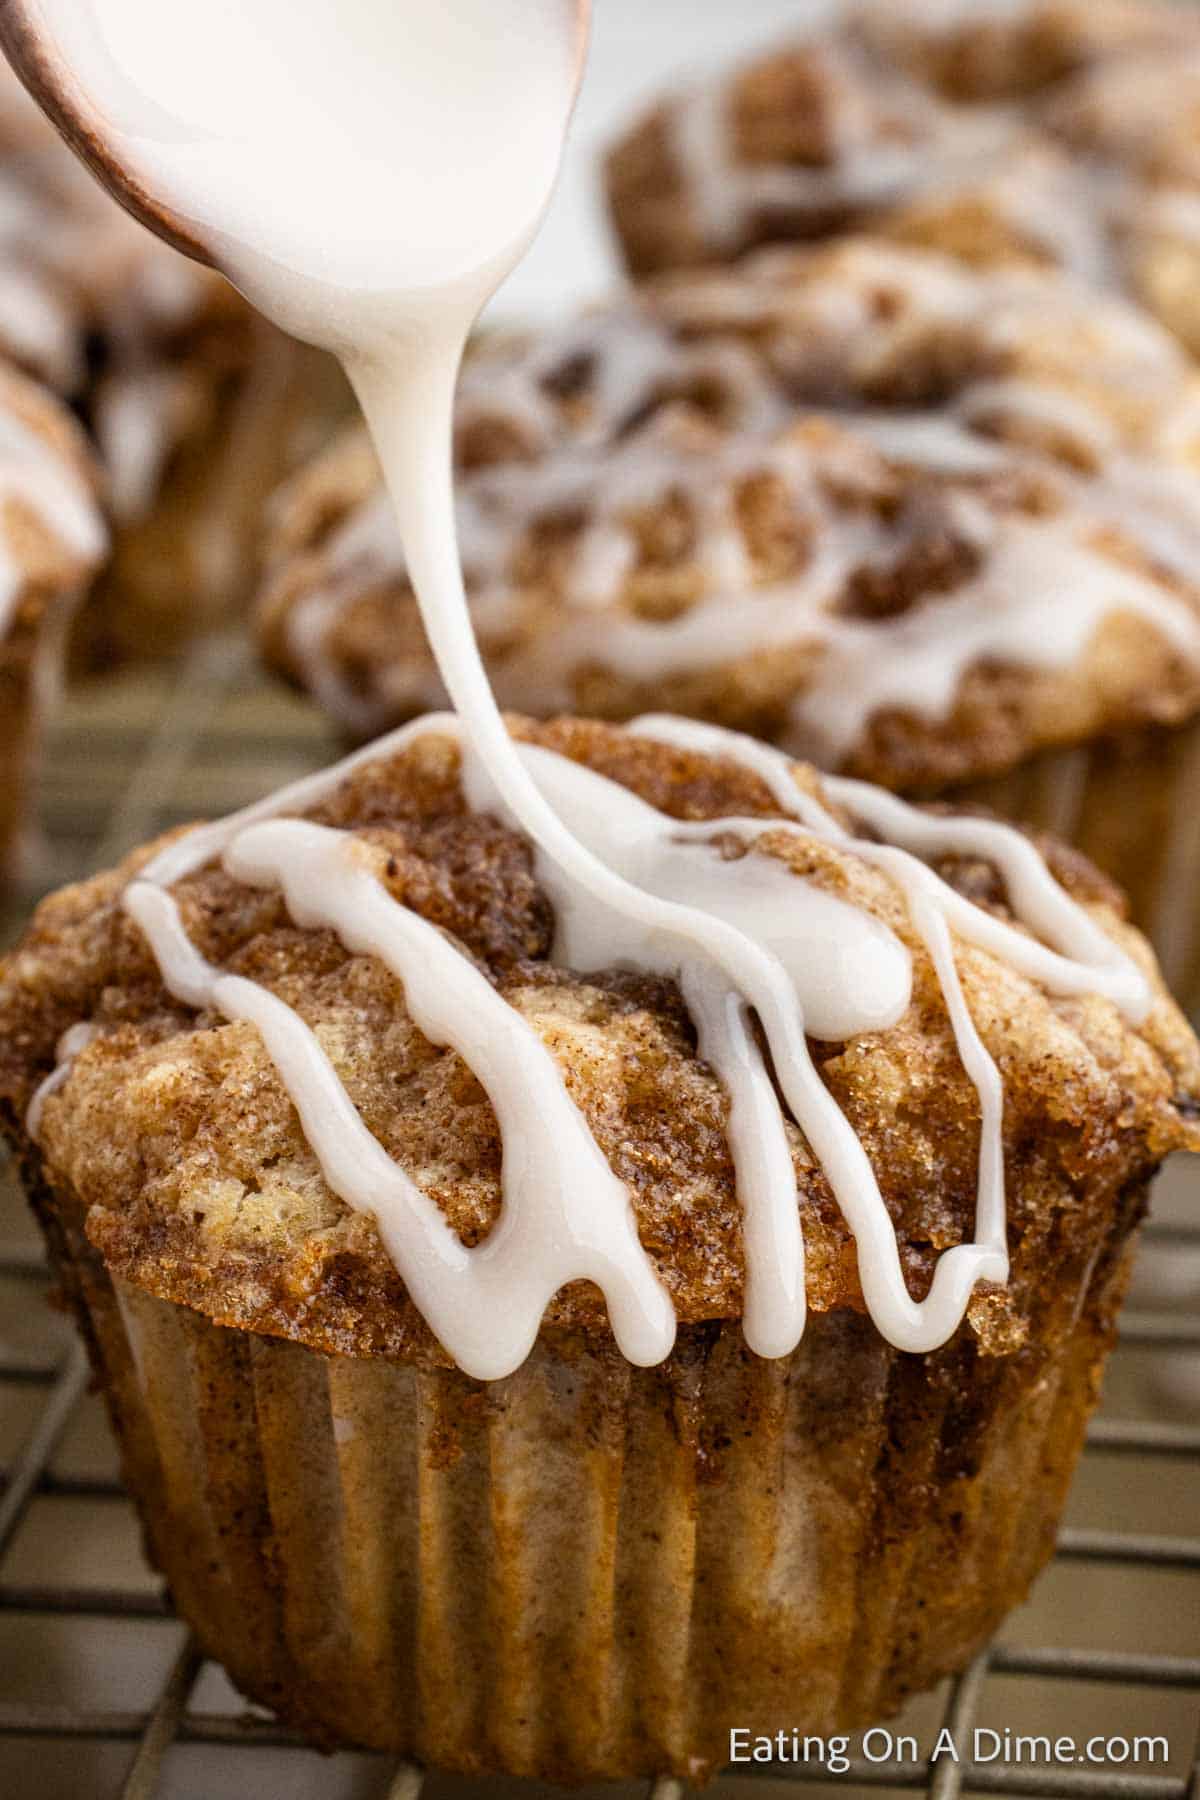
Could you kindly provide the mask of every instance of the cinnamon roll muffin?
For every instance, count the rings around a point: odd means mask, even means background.
[[[70,621],[106,551],[107,534],[97,495],[98,473],[77,423],[54,397],[0,358],[0,885],[32,871],[34,840],[31,814],[40,726],[59,683]]]
[[[767,252],[734,270],[662,278],[619,306],[549,337],[475,361],[459,410],[459,533],[478,635],[502,703],[544,716],[565,709],[621,720],[652,706],[725,724],[908,794],[970,796],[1073,837],[1130,891],[1181,992],[1199,980],[1191,799],[1200,748],[1200,411],[1196,378],[1177,344],[1144,314],[1049,271],[981,270],[875,240],[852,240],[806,251]],[[364,738],[442,698],[373,456],[364,438],[348,438],[299,476],[277,503],[260,617],[267,657]]]
[[[445,716],[420,721],[350,762],[220,826],[180,833],[44,903],[0,973],[0,1111],[106,1394],[148,1542],[182,1613],[241,1688],[320,1742],[374,1745],[450,1769],[574,1780],[666,1772],[701,1780],[727,1761],[730,1728],[823,1732],[866,1725],[969,1658],[1045,1562],[1109,1342],[1149,1178],[1168,1151],[1199,1146],[1200,1053],[1114,892],[1081,858],[993,823],[923,812],[863,784],[829,781],[746,738],[676,720],[512,727],[532,777],[622,885],[604,921],[511,823]],[[673,948],[663,962],[658,905],[668,904]],[[766,1043],[745,1027],[752,998]]]
[[[221,278],[170,250],[126,215],[82,168],[0,59],[0,352],[55,389],[75,409],[100,451],[115,532],[112,561],[80,621],[77,654],[91,664],[167,652],[247,599],[262,505],[286,472],[319,444],[327,424],[347,411],[342,381],[330,360],[290,342],[260,319]]]
[[[732,258],[755,246],[821,237],[865,224],[971,260],[1063,267],[1099,285],[1122,288],[1143,302],[1195,352],[1200,344],[1200,22],[1193,9],[1112,0],[1025,0],[999,8],[870,0],[852,7],[830,31],[772,49],[729,75],[659,102],[612,151],[606,168],[610,209],[628,264],[638,274]]]

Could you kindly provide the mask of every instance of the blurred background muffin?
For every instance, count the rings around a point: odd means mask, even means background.
[[[737,267],[661,278],[619,304],[529,341],[482,350],[466,374],[458,417],[460,539],[477,628],[501,702],[544,716],[564,710],[617,719],[658,708],[713,720],[912,795],[978,799],[1065,834],[1129,888],[1181,991],[1190,994],[1197,961],[1191,794],[1200,755],[1200,390],[1185,353],[1153,320],[1054,271],[974,270],[932,253],[863,238],[805,251],[768,252]],[[391,514],[366,438],[352,437],[321,458],[278,498],[258,621],[267,658],[361,738],[441,702]]]
[[[98,497],[99,473],[77,422],[56,398],[0,357],[0,884],[37,874],[34,794],[39,736],[48,710],[62,682],[67,638],[73,618],[107,549],[108,536]]]
[[[344,383],[332,360],[291,342],[260,319],[222,279],[170,250],[124,214],[68,151],[0,58],[0,350],[57,391],[75,410],[99,450],[114,533],[111,559],[77,625],[74,656],[83,666],[104,667],[128,657],[161,656],[239,612],[253,583],[253,554],[261,507],[273,486],[349,407]]]
[[[1200,21],[1192,9],[1116,0],[1022,0],[1005,8],[880,1],[848,8],[822,30],[807,7],[797,8],[797,36],[728,71],[660,100],[615,146],[607,163],[607,191],[616,233],[628,266],[636,274],[733,258],[758,245],[818,238],[872,222],[873,227],[976,261],[1061,266],[1096,284],[1134,294],[1195,351],[1200,345]]]

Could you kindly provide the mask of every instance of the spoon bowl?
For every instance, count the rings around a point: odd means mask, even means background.
[[[219,267],[211,251],[170,205],[122,162],[94,117],[78,97],[70,75],[54,53],[49,36],[56,12],[77,13],[81,0],[0,0],[0,47],[25,88],[83,162],[123,208],[171,246],[202,264]],[[562,0],[574,17],[576,52],[576,87],[582,76],[589,31],[592,0]]]

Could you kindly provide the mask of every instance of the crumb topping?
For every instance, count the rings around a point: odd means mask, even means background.
[[[88,1232],[116,1271],[222,1321],[356,1354],[438,1356],[367,1216],[352,1213],[329,1191],[256,1030],[183,1007],[166,994],[144,940],[118,905],[123,886],[148,853],[140,852],[121,869],[50,898],[0,972],[0,1101],[7,1128],[51,1194],[69,1191],[86,1211]],[[464,807],[454,742],[430,733],[393,760],[367,764],[310,816],[354,832],[390,893],[450,934],[549,1047],[605,1155],[630,1190],[640,1237],[684,1324],[740,1315],[743,1275],[740,1212],[725,1134],[726,1096],[697,1053],[694,1031],[675,985],[612,970],[584,977],[550,962],[553,917],[523,838]],[[993,1350],[1019,1342],[1049,1266],[1071,1255],[1072,1227],[1196,1136],[1200,1051],[1162,989],[1145,1026],[1134,1029],[1103,999],[1054,999],[982,951],[962,947],[959,966],[975,1020],[1005,1079],[1012,1285],[972,1301],[969,1327]],[[261,983],[292,1005],[316,1033],[374,1136],[437,1203],[465,1245],[482,1241],[499,1211],[499,1144],[495,1118],[479,1084],[457,1055],[428,1043],[409,1018],[401,986],[374,957],[350,954],[331,932],[297,929],[277,894],[244,887],[210,867],[176,886],[190,939],[212,963]],[[889,924],[914,953],[914,1002],[896,1027],[839,1044],[812,1044],[823,1078],[859,1134],[879,1175],[913,1294],[927,1286],[937,1252],[972,1233],[979,1118],[935,981],[897,893],[879,871],[842,851],[780,837],[775,855]],[[678,819],[773,814],[773,801],[749,771],[594,724],[519,725],[521,736],[576,758]],[[795,1128],[791,1134],[813,1309],[862,1308],[852,1241],[812,1156]],[[1152,961],[1110,888],[1076,857],[1054,851],[1058,876],[1148,968]],[[83,1020],[98,1028],[58,1090],[45,1100],[36,1153],[22,1124],[63,1032]],[[543,1329],[606,1329],[598,1292],[578,1283],[556,1297]],[[960,860],[941,871],[973,899],[1004,912],[1004,898],[986,867]]]
[[[617,719],[661,707],[747,731],[819,762],[917,793],[1004,769],[1034,750],[1148,722],[1178,722],[1200,705],[1199,391],[1182,351],[1150,321],[1051,272],[969,270],[930,253],[856,239],[820,250],[769,252],[734,269],[664,278],[630,300],[535,341],[484,348],[467,371],[459,406],[459,533],[477,630],[501,702],[544,717],[564,710]],[[268,658],[362,738],[442,702],[388,502],[367,440],[351,435],[281,494],[268,544],[259,629]]]

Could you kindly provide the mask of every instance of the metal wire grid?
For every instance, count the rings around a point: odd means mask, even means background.
[[[0,1698],[0,1738],[125,1741],[136,1747],[120,1792],[121,1800],[147,1800],[159,1793],[167,1751],[175,1744],[298,1749],[305,1741],[266,1715],[203,1712],[192,1705],[204,1659],[190,1636],[179,1650],[147,1711],[85,1710],[53,1703],[29,1704]],[[247,681],[246,655],[236,646],[219,642],[198,650],[162,706],[87,862],[100,867],[193,809],[181,802],[197,750],[217,712]],[[954,1800],[968,1792],[1084,1800],[1200,1800],[1200,1737],[1188,1775],[1113,1769],[1048,1768],[1001,1762],[868,1760],[854,1757],[845,1773],[835,1779],[818,1763],[748,1765],[735,1776],[924,1791],[931,1800]],[[77,1341],[59,1362],[0,1352],[0,1387],[15,1383],[45,1393],[37,1419],[15,1461],[0,1470],[0,1568],[36,1497],[50,1496],[119,1501],[126,1498],[117,1480],[56,1474],[52,1459],[88,1387],[87,1358]],[[1200,1656],[992,1644],[950,1685],[941,1721],[961,1744],[970,1740],[988,1677],[1004,1675],[1040,1684],[1076,1681],[1200,1693]],[[133,1588],[13,1583],[0,1578],[0,1613],[160,1621],[173,1617],[166,1595]],[[1200,1537],[1065,1528],[1056,1550],[1059,1561],[1200,1574]],[[1200,1476],[1200,1425],[1106,1418],[1092,1422],[1088,1448],[1111,1455],[1188,1461]],[[1124,1315],[1121,1344],[1156,1351],[1200,1351],[1200,1320],[1145,1310]],[[0,1275],[36,1294],[50,1279],[38,1253],[0,1242]],[[1149,1223],[1145,1237],[1165,1250],[1200,1251],[1200,1227]],[[387,1779],[387,1800],[419,1800],[424,1778],[420,1770],[400,1763]],[[281,750],[302,768],[322,761],[326,746],[312,733]],[[650,1785],[649,1800],[681,1800],[682,1783],[666,1777]],[[259,767],[255,741],[240,733],[237,746],[244,771]],[[266,747],[266,760],[280,760],[281,744],[275,736]],[[230,805],[251,796],[236,792]]]

